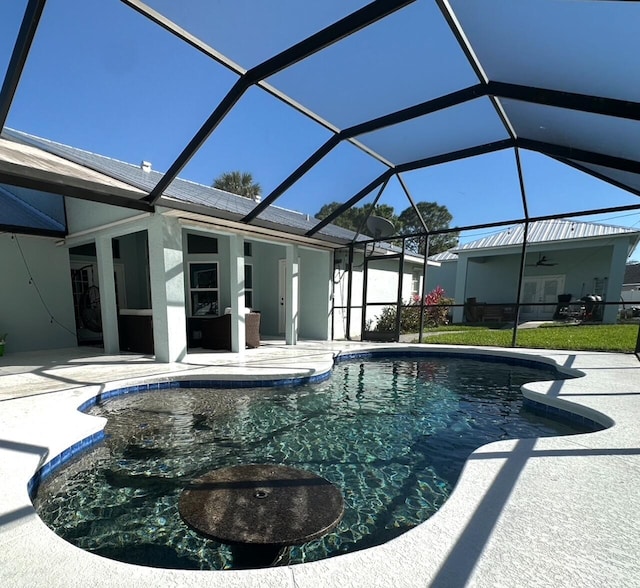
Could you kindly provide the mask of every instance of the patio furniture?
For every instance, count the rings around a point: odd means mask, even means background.
[[[232,314],[225,314],[217,317],[203,318],[200,325],[202,335],[201,340],[201,345],[203,349],[224,350],[231,350],[231,338]],[[260,346],[260,313],[252,311],[244,315],[245,323],[245,330],[246,346],[250,348],[256,348]]]
[[[584,304],[584,320],[593,321],[597,321],[601,320],[602,306],[602,297],[598,295],[589,294],[581,298],[581,300]]]
[[[558,301],[556,307],[553,317],[553,319],[566,319],[570,318],[571,309],[570,304],[572,298],[572,294],[561,294],[556,297]]]
[[[503,322],[503,309],[501,305],[497,305],[485,304],[483,311],[483,322]]]
[[[121,351],[141,353],[150,355],[154,354],[153,325],[152,309],[120,309],[118,317],[119,345]]]
[[[245,315],[245,326],[246,346],[249,348],[256,348],[260,346],[260,322],[261,316],[259,312],[253,311]]]
[[[228,314],[215,317],[208,317],[200,322],[201,334],[201,346],[206,349],[221,350],[231,350],[231,321],[232,315]]]

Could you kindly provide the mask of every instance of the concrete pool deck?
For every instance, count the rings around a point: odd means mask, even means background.
[[[225,587],[435,587],[636,587],[640,585],[640,361],[633,355],[557,351],[478,349],[442,346],[361,344],[346,342],[305,342],[293,347],[271,342],[242,354],[218,353],[191,354],[180,364],[161,364],[140,355],[107,355],[87,348],[7,355],[0,360],[0,587],[194,586]],[[600,432],[564,437],[502,441],[483,446],[471,455],[451,497],[431,519],[383,546],[312,563],[261,570],[200,572],[149,568],[112,561],[78,549],[56,536],[35,514],[26,485],[37,469],[73,444],[101,429],[102,420],[79,413],[76,407],[100,392],[137,383],[178,377],[258,379],[307,376],[332,369],[334,354],[389,347],[514,356],[554,361],[562,368],[584,372],[583,378],[528,384],[524,393],[535,400],[570,410],[612,426]]]

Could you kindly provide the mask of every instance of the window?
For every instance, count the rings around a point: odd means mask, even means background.
[[[191,312],[191,316],[216,316],[219,314],[218,269],[217,261],[212,263],[189,263],[189,283]]]
[[[413,269],[412,273],[411,292],[413,296],[420,296],[420,286],[422,275],[422,270],[418,269]]]
[[[253,288],[252,284],[253,278],[253,268],[251,264],[246,264],[244,267],[244,273],[245,295],[245,306],[248,308],[253,308]]]
[[[218,242],[217,238],[207,237],[194,234],[187,234],[187,250],[189,254],[214,254],[218,253]]]
[[[69,253],[73,255],[95,258],[97,255],[95,242],[85,244],[70,248]],[[120,243],[119,239],[114,238],[112,241],[112,253],[114,259],[120,259]]]
[[[244,256],[247,257],[251,257],[252,255],[252,243],[250,242],[246,242],[245,240],[244,245]]]

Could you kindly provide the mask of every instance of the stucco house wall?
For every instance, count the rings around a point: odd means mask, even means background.
[[[539,254],[533,251],[528,254],[524,275],[525,279],[550,275],[560,275],[564,277],[564,287],[562,293],[572,293],[574,300],[593,293],[603,279],[608,277],[613,246],[606,245],[598,247],[577,247],[570,249],[557,249],[547,255],[554,265],[550,266],[534,266]],[[466,297],[475,297],[479,300],[492,303],[515,302],[517,295],[518,278],[520,266],[520,257],[519,253],[496,256],[480,256],[478,262],[476,257],[470,257],[467,269],[467,278]]]
[[[398,297],[398,280],[399,258],[375,259],[368,264],[367,287],[367,300],[366,319],[374,329],[377,321],[386,306],[395,305]],[[349,280],[347,252],[340,251],[336,253],[337,262],[333,271],[334,288],[333,293],[333,335],[335,339],[343,339],[347,337],[347,309],[347,303]],[[361,337],[363,295],[364,289],[364,255],[356,251],[354,255],[351,277],[351,309],[350,337],[356,339]],[[402,274],[402,302],[407,303],[411,302],[416,285],[419,294],[422,288],[422,263],[416,259],[405,259]],[[420,277],[414,281],[414,275]]]
[[[301,247],[299,251],[300,255],[300,310],[299,337],[320,340],[327,340],[331,339],[330,320],[330,282],[332,259],[330,252],[311,249]]]
[[[267,336],[275,337],[279,335],[279,310],[278,287],[279,260],[284,258],[285,254],[283,248],[280,244],[259,241],[254,243],[252,260],[254,276],[254,308],[261,311],[261,333]]]
[[[10,353],[15,352],[72,347],[76,347],[75,322],[72,298],[69,257],[66,249],[56,245],[56,239],[23,235],[12,235],[5,233],[0,235],[0,256],[4,278],[0,290],[0,335],[8,334],[5,352]]]
[[[426,282],[426,291],[427,293],[433,290],[438,286],[442,287],[445,292],[445,296],[449,298],[455,298],[456,282],[457,260],[448,260],[446,261],[438,261],[439,266],[429,265],[427,269]]]
[[[502,256],[467,256],[468,261],[466,279],[466,286],[464,294],[459,294],[460,300],[456,298],[456,302],[462,303],[468,298],[473,297],[480,302],[512,303],[516,300],[517,294],[519,267],[520,262],[517,255],[506,255]],[[466,257],[461,255],[462,260]]]
[[[83,200],[74,198],[65,198],[65,204],[67,215],[67,225],[69,234],[72,235],[111,224],[149,215],[141,215],[139,211],[109,205],[96,202]]]

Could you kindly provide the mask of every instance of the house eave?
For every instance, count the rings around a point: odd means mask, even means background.
[[[261,238],[283,243],[293,243],[331,250],[343,248],[344,244],[330,242],[323,240],[311,238],[291,233],[283,233],[282,229],[273,229],[253,224],[249,225],[232,219],[215,216],[202,211],[198,205],[182,203],[179,207],[163,208],[158,209],[158,212],[164,215],[180,219],[183,226],[196,228],[213,229],[224,232],[240,234],[248,238]]]

